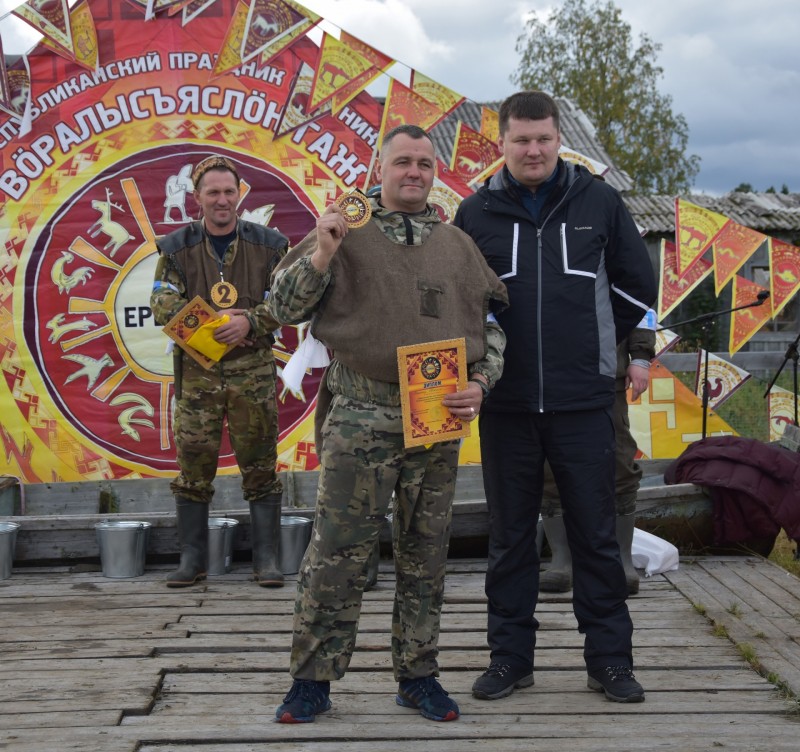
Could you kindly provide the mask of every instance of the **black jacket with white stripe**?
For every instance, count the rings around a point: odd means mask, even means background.
[[[616,368],[616,347],[642,319],[657,297],[655,276],[644,242],[619,193],[584,167],[559,160],[557,184],[542,211],[538,227],[519,196],[522,189],[511,181],[505,166],[480,189],[461,203],[453,223],[472,236],[492,269],[507,286],[511,305],[496,317],[507,336],[504,373],[482,410],[542,412],[593,409],[613,405]]]

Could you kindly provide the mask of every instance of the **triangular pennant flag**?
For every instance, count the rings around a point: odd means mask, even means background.
[[[681,339],[679,335],[668,329],[665,328],[656,330],[655,358],[657,358],[674,347]]]
[[[338,92],[355,80],[369,80],[379,73],[372,62],[346,44],[327,33],[323,34],[309,107],[312,111],[329,100]],[[367,79],[362,79],[363,75],[367,73]]]
[[[260,65],[267,65],[301,38],[305,38],[305,35],[323,19],[292,0],[279,0],[294,9],[301,15],[305,16],[309,23],[301,22],[287,32],[279,39],[275,41],[261,52]]]
[[[800,289],[800,248],[770,237],[768,248],[770,272],[770,299],[773,317],[779,313]]]
[[[473,192],[468,186],[455,175],[450,170],[438,157],[436,163],[437,168],[432,188],[427,202],[435,208],[443,222],[452,222],[461,200]]]
[[[63,56],[67,56],[86,69],[96,71],[99,65],[97,35],[94,20],[91,9],[86,1],[82,0],[70,10],[70,23],[72,34],[74,53],[69,54],[47,38],[43,38],[42,43]]]
[[[675,244],[662,239],[661,244],[658,306],[657,311],[659,320],[663,319],[711,273],[713,267],[711,262],[704,259],[697,261],[686,274],[680,275],[677,268],[677,250]]]
[[[210,6],[217,2],[217,0],[190,0],[182,9],[182,25],[184,26],[199,15]]]
[[[724,216],[690,203],[676,197],[675,204],[676,243],[678,248],[677,265],[676,270],[679,276],[683,277],[711,246],[716,237],[724,226],[729,220]]]
[[[339,42],[347,46],[372,63],[372,67],[334,93],[332,99],[332,111],[335,115],[348,103],[366,88],[377,77],[388,70],[395,62],[393,58],[379,51],[347,33],[342,30]]]
[[[602,176],[606,174],[610,168],[608,165],[573,150],[568,147],[562,145],[559,151],[559,155],[563,160],[583,165],[593,174]]]
[[[27,66],[18,63],[13,67],[5,70],[8,95],[8,108],[0,102],[0,108],[12,116],[23,117],[29,104],[31,87],[30,86],[30,78],[27,70]]]
[[[70,16],[68,4],[68,0],[29,0],[11,12],[26,22],[70,56],[74,53],[72,36],[70,26]]]
[[[497,143],[499,139],[499,112],[485,106],[481,106],[481,116],[480,133],[486,138],[492,142]]]
[[[410,124],[416,125],[426,130],[440,119],[441,111],[437,106],[429,102],[395,79],[390,79],[389,87],[386,95],[378,145],[382,142],[383,135],[399,125]]]
[[[733,277],[756,250],[767,240],[766,236],[730,220],[721,230],[712,244],[714,264],[715,291],[718,297],[722,289]]]
[[[457,127],[450,164],[450,170],[463,182],[469,184],[479,180],[482,175],[500,160],[502,164],[502,155],[496,143],[491,141],[459,120]]]
[[[440,120],[448,115],[467,98],[413,69],[411,76],[411,89],[428,101],[436,105],[442,112]],[[434,127],[437,123],[432,123],[428,128]]]
[[[275,138],[277,139],[295,130],[303,125],[329,113],[332,104],[328,102],[311,114],[309,110],[310,95],[316,68],[303,61],[292,83],[279,121],[275,130]]]
[[[774,385],[767,396],[767,405],[769,420],[769,442],[777,442],[782,438],[786,425],[794,425],[795,407],[795,395],[790,391]]]
[[[322,19],[291,0],[251,0],[240,48],[241,62],[247,62],[258,55],[262,55],[262,60],[269,60],[284,49],[300,35],[306,32]]]
[[[701,348],[698,352],[698,359],[695,386],[695,394],[702,397],[702,385],[705,375],[705,360],[708,359],[708,383],[709,405],[712,409],[716,409],[728,399],[743,384],[751,378],[751,374],[730,362],[723,359],[716,355]]]
[[[649,370],[649,387],[639,398],[629,403],[629,416],[631,432],[643,456],[654,459],[673,458],[678,457],[688,445],[702,438],[703,413],[701,400],[660,362],[654,361]],[[710,409],[707,414],[706,435],[737,435],[735,430]]]
[[[750,305],[742,310],[734,311],[731,316],[729,351],[732,356],[769,320],[771,313],[771,307],[767,305]],[[760,292],[765,292],[766,289],[737,274],[734,278],[732,304],[732,309],[755,302]]]
[[[244,38],[249,12],[249,7],[243,0],[239,0],[231,15],[231,19],[216,61],[212,76],[215,77],[220,76],[238,67],[242,63],[241,52],[241,45]]]

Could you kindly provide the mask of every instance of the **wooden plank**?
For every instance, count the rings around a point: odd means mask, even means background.
[[[390,752],[419,746],[437,752],[540,750],[544,752],[651,751],[797,749],[796,703],[783,699],[773,686],[748,667],[732,643],[713,634],[710,623],[690,605],[700,593],[712,607],[754,634],[746,620],[726,612],[725,599],[740,598],[742,616],[774,623],[762,641],[771,647],[789,620],[766,608],[779,592],[775,579],[763,574],[759,560],[739,570],[741,560],[716,558],[672,572],[679,587],[664,575],[643,581],[641,595],[628,601],[634,619],[636,672],[648,692],[645,704],[618,705],[587,689],[580,636],[576,631],[569,593],[543,597],[537,615],[542,624],[537,643],[535,685],[494,703],[473,699],[470,686],[488,662],[485,631],[484,560],[450,563],[440,645],[441,681],[462,707],[462,719],[445,725],[423,721],[416,712],[397,707],[389,644],[394,582],[388,561],[378,590],[366,593],[358,646],[347,676],[332,687],[333,710],[313,724],[276,725],[272,713],[291,683],[288,668],[294,586],[268,592],[249,582],[246,569],[178,593],[162,586],[166,567],[132,580],[110,580],[94,573],[55,569],[16,573],[0,585],[0,727],[3,731],[0,747],[20,752],[143,752],[180,752],[192,748],[210,752],[342,752]],[[762,582],[758,597],[747,597]]]

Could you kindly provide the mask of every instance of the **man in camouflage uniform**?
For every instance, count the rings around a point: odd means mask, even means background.
[[[617,346],[617,367],[613,415],[616,441],[615,464],[615,494],[616,532],[629,595],[638,594],[640,583],[638,573],[633,565],[631,551],[633,536],[637,494],[643,470],[635,460],[637,445],[631,433],[628,411],[627,388],[631,387],[633,400],[637,399],[648,387],[650,361],[655,357],[655,313],[651,310],[641,324],[630,333],[626,339]],[[539,590],[547,592],[566,592],[572,588],[572,561],[558,491],[549,464],[546,463],[542,507],[541,511],[544,530],[552,553],[550,567],[540,575]]]
[[[175,388],[174,434],[180,473],[170,486],[175,496],[181,556],[178,570],[167,577],[167,587],[186,587],[207,576],[208,540],[208,515],[218,463],[223,421],[227,417],[229,438],[242,475],[243,496],[250,504],[254,575],[260,586],[281,586],[284,578],[279,566],[280,522],[282,487],[276,472],[278,429],[272,331],[278,326],[266,309],[271,274],[287,250],[288,240],[277,231],[239,219],[236,213],[239,197],[239,176],[231,160],[214,156],[200,162],[193,173],[194,194],[204,217],[170,234],[158,241],[159,258],[150,302],[156,322],[164,326],[196,295],[230,318],[213,332],[214,341],[231,349],[207,371],[180,348],[174,350]]]
[[[501,375],[505,338],[488,309],[506,305],[505,287],[489,269],[473,242],[456,228],[441,223],[435,209],[427,205],[435,168],[435,151],[429,136],[417,126],[404,125],[385,135],[377,171],[382,193],[368,199],[373,217],[364,227],[349,228],[339,207],[332,204],[317,221],[317,229],[288,254],[276,272],[268,309],[281,324],[311,321],[311,333],[334,352],[321,387],[316,416],[320,431],[320,478],[314,528],[299,574],[290,669],[295,682],[275,715],[283,723],[308,722],[330,708],[330,681],[344,677],[354,648],[369,556],[394,491],[393,544],[397,579],[391,645],[394,673],[399,685],[396,703],[419,710],[424,717],[442,722],[459,718],[458,707],[438,683],[437,646],[459,445],[457,440],[406,449],[404,444],[396,347],[465,336],[470,380],[466,389],[449,395],[442,402],[463,421],[474,421],[485,394]]]

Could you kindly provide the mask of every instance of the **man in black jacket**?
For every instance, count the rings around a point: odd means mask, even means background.
[[[480,699],[496,699],[533,684],[533,655],[538,625],[534,613],[538,597],[539,565],[535,533],[542,499],[543,463],[548,459],[561,496],[574,573],[573,604],[580,631],[585,634],[584,656],[588,673],[588,686],[619,702],[643,702],[645,692],[632,673],[632,623],[626,605],[626,581],[615,536],[613,404],[617,345],[641,320],[658,295],[653,270],[637,228],[618,193],[583,167],[560,160],[559,112],[555,100],[541,92],[519,92],[504,101],[499,112],[500,144],[506,166],[462,203],[453,222],[472,236],[493,270],[507,286],[511,307],[496,317],[507,337],[504,374],[482,406],[480,418],[481,450],[490,526],[487,576],[489,668],[473,685],[473,694]]]

